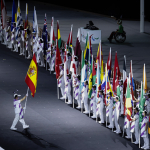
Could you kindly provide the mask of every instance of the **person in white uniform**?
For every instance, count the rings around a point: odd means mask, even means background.
[[[114,128],[113,122],[112,121],[113,107],[113,99],[112,94],[110,91],[108,95],[109,99],[108,97],[108,104],[107,102],[106,106],[109,111],[109,118],[110,126],[109,124],[108,128]]]
[[[104,97],[103,90],[99,90],[98,93],[99,91],[99,96],[97,104],[100,104],[99,110],[97,111],[99,111],[99,115],[101,120],[99,122],[100,124],[104,123],[104,115],[103,111],[104,107]]]
[[[81,93],[82,93],[82,99],[81,103],[85,103],[84,104],[85,111],[82,113],[88,114],[89,113],[88,102],[88,81],[85,81],[84,84],[84,86]]]
[[[121,107],[121,111],[120,115],[123,115],[124,113],[124,108],[123,95],[123,80],[121,80],[120,85],[120,101]]]
[[[143,118],[141,125],[141,137],[143,138],[144,142],[144,146],[140,147],[145,150],[149,149],[149,140],[148,131],[148,127],[149,117],[147,116],[147,112],[145,109],[142,114]]]
[[[65,96],[66,100],[68,97],[68,101],[67,104],[72,104],[72,100],[71,91],[71,74],[67,74],[67,79],[65,83],[65,92],[66,98]]]
[[[148,98],[146,99],[145,104],[146,110],[148,115],[150,115],[150,94],[148,94]]]
[[[10,129],[12,130],[16,130],[18,129],[14,127],[17,125],[17,124],[19,120],[22,125],[23,125],[23,129],[29,128],[29,125],[26,125],[24,119],[23,113],[23,109],[21,105],[21,103],[24,99],[25,101],[26,96],[25,95],[22,99],[18,100],[18,97],[21,95],[15,94],[14,95],[14,104],[15,116],[14,120]]]
[[[117,134],[121,133],[120,127],[118,123],[119,119],[120,107],[120,103],[119,98],[117,95],[115,98],[115,106],[112,108],[115,109],[114,118],[116,130],[114,132],[118,133]]]
[[[81,109],[81,102],[80,91],[80,87],[79,89],[80,85],[80,75],[76,75],[78,76],[74,79],[76,79],[76,83],[74,87],[75,91],[75,99],[77,100],[78,106],[75,108],[80,109]]]
[[[96,118],[96,86],[94,85],[93,84],[92,89],[91,102],[90,101],[91,107],[91,108],[93,111],[93,116],[90,117],[92,118]]]
[[[60,75],[57,80],[58,80],[58,87],[60,87],[62,96],[60,99],[65,99],[64,91],[65,87],[64,78],[64,64],[60,64],[59,68],[60,66]]]
[[[134,122],[135,122],[135,126],[134,131],[136,141],[132,143],[137,144],[139,144],[139,110],[136,106],[134,109],[134,112],[135,114],[131,121]]]

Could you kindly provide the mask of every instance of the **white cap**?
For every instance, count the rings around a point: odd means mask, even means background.
[[[15,96],[20,97],[22,95],[14,94],[14,98]]]

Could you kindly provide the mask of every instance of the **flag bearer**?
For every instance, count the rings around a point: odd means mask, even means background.
[[[91,107],[93,111],[93,116],[90,117],[92,118],[96,118],[96,86],[94,85],[93,84],[92,89],[91,102]]]
[[[119,98],[117,95],[115,98],[115,106],[112,108],[115,109],[114,118],[116,130],[114,132],[118,133],[117,134],[121,133],[120,127],[118,123],[120,110],[120,103]]]
[[[144,110],[142,114],[143,118],[141,125],[141,137],[143,138],[144,142],[144,146],[140,147],[145,150],[148,149],[149,149],[149,143],[148,130],[148,122],[149,122],[146,110]]]
[[[97,111],[99,111],[99,115],[101,120],[100,119],[99,123],[104,123],[104,115],[103,111],[104,107],[104,101],[103,90],[100,90],[98,91],[100,95],[99,96],[97,104],[100,104],[99,110]]]
[[[18,97],[21,95],[15,94],[14,95],[14,106],[15,114],[15,118],[10,129],[13,130],[17,130],[17,128],[15,128],[15,127],[19,120],[20,122],[23,126],[24,129],[29,128],[29,125],[26,125],[24,119],[23,113],[23,109],[21,105],[21,101],[22,103],[23,99],[24,101],[27,96],[24,96],[22,99],[18,100]]]
[[[123,95],[123,80],[121,80],[120,85],[120,97],[121,111],[121,115],[125,114],[124,113],[124,108]]]

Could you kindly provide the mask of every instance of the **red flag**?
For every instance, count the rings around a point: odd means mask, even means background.
[[[116,51],[115,59],[114,68],[113,81],[113,91],[115,91],[115,83],[116,73],[116,69],[117,71],[117,75],[118,81],[119,79],[121,76],[121,75],[118,62],[117,56],[117,52]]]
[[[62,62],[59,49],[58,46],[58,39],[57,42],[56,54],[55,67],[56,76],[57,80],[60,75],[60,72],[59,65],[63,63]]]
[[[6,19],[7,15],[6,17],[6,10],[5,1],[3,0],[1,0],[1,10],[2,20],[2,24],[3,30],[5,28],[7,24]]]
[[[132,72],[132,61],[131,59],[130,66],[130,81],[131,85],[130,83],[131,89],[132,100],[136,100],[134,98],[133,88],[132,77],[133,77]]]

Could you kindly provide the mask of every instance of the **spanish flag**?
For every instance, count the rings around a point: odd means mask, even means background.
[[[34,54],[30,64],[29,68],[27,72],[27,74],[25,78],[25,81],[31,91],[31,94],[34,98],[35,91],[36,93],[37,81],[38,71],[36,58],[35,54]]]

